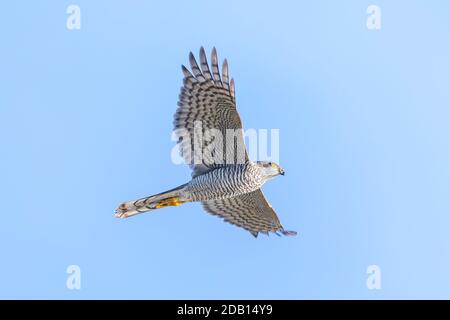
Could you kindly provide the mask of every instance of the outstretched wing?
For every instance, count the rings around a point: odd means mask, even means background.
[[[285,231],[282,226],[275,212],[262,193],[261,189],[245,194],[236,197],[219,200],[213,200],[202,202],[204,209],[211,214],[221,217],[227,222],[234,224],[245,229],[256,237],[259,232],[268,234],[270,232],[281,233],[285,235],[296,235],[296,232],[292,231]]]
[[[184,77],[178,104],[178,108],[174,116],[174,131],[177,137],[181,155],[193,170],[192,176],[199,175],[217,167],[227,164],[244,163],[248,161],[242,131],[242,124],[238,113],[236,109],[234,83],[233,78],[229,83],[228,66],[225,58],[222,67],[222,75],[220,75],[216,50],[213,48],[211,56],[211,68],[209,67],[203,46],[200,50],[200,67],[191,52],[189,56],[192,74],[186,67],[182,66]]]

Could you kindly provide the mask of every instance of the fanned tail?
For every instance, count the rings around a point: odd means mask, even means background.
[[[115,217],[120,218],[125,218],[129,217],[152,210],[161,208],[169,206],[178,206],[185,202],[180,196],[181,194],[181,190],[187,185],[185,184],[176,188],[169,190],[165,192],[154,195],[136,200],[132,201],[125,202],[119,205],[115,212]]]

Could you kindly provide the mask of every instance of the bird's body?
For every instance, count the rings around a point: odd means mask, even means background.
[[[133,216],[140,213],[169,206],[177,206],[187,202],[202,202],[205,210],[249,231],[256,237],[258,233],[279,232],[286,235],[296,235],[291,231],[285,231],[272,208],[265,198],[260,188],[268,180],[285,172],[277,164],[266,161],[253,161],[248,158],[245,148],[240,117],[236,110],[234,80],[229,81],[227,60],[223,63],[221,76],[219,71],[217,55],[214,48],[211,56],[212,72],[209,68],[203,48],[200,49],[200,67],[191,53],[189,58],[193,74],[183,66],[184,79],[177,110],[174,117],[174,130],[179,139],[178,143],[182,155],[193,171],[192,180],[178,187],[159,194],[123,203],[116,209],[116,216],[121,218]],[[201,147],[199,152],[198,147],[199,138]],[[227,136],[231,130],[231,139]]]
[[[185,187],[182,194],[187,201],[204,201],[230,198],[254,191],[260,188],[264,182],[262,175],[258,166],[254,162],[249,162],[245,164],[229,165],[218,168],[201,175],[194,177]]]

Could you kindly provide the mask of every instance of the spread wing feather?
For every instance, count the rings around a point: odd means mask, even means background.
[[[217,216],[222,217],[225,221],[243,228],[247,230],[256,237],[259,233],[280,232],[285,235],[295,235],[296,233],[292,231],[285,231],[282,226],[275,212],[264,196],[260,188],[258,190],[235,197],[218,200],[214,200],[206,201],[202,203],[205,210],[210,213]]]
[[[229,81],[228,62],[225,60],[222,66],[222,76],[220,75],[216,50],[212,50],[210,70],[203,46],[200,50],[200,67],[191,51],[189,58],[191,72],[183,65],[182,70],[184,77],[178,103],[178,108],[174,116],[174,132],[177,137],[181,155],[193,170],[192,176],[201,174],[220,166],[228,164],[244,163],[248,161],[248,157],[245,148],[242,130],[242,123],[236,109],[235,98],[234,80]],[[227,129],[233,130],[234,136],[230,142],[227,136]],[[216,131],[209,130],[214,128]]]

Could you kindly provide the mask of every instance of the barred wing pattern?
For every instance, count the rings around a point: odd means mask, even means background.
[[[220,75],[216,50],[214,47],[211,56],[211,70],[209,67],[203,46],[200,50],[200,68],[191,51],[189,57],[192,73],[183,65],[182,70],[184,75],[183,84],[179,97],[178,108],[174,116],[174,131],[177,137],[181,155],[193,170],[194,177],[220,166],[228,164],[244,163],[248,161],[242,131],[242,123],[236,108],[235,98],[234,79],[229,80],[227,59],[225,59],[222,68],[222,75]],[[227,129],[232,129],[235,133],[232,143],[227,143]],[[210,129],[220,131],[221,137],[209,135]],[[201,128],[195,125],[201,120]]]
[[[281,233],[287,236],[296,235],[296,232],[292,231],[285,231],[282,226],[275,212],[262,193],[261,189],[258,190],[235,197],[218,200],[213,200],[202,202],[203,206],[206,211],[214,215],[224,218],[225,221],[243,228],[244,228],[257,238],[259,232],[267,234],[270,232]]]

